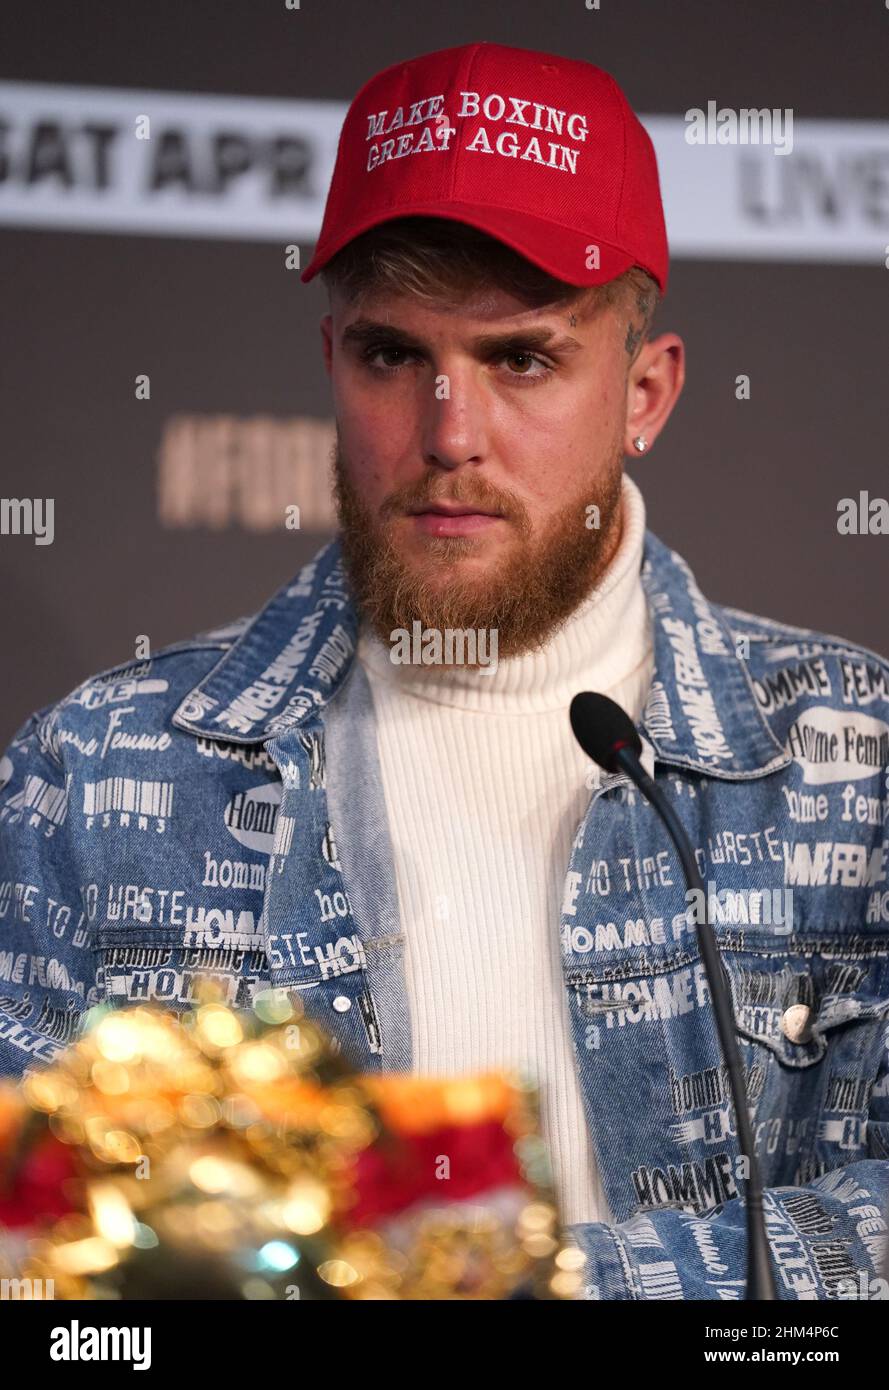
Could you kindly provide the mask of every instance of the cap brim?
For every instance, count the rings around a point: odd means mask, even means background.
[[[312,259],[300,277],[305,284],[313,279],[337,252],[362,233],[387,222],[411,216],[433,217],[459,222],[476,228],[501,241],[541,269],[563,282],[580,287],[606,283],[640,262],[632,254],[596,236],[593,232],[579,231],[520,211],[449,202],[401,204],[397,211],[380,214],[350,228],[339,238],[318,245]]]

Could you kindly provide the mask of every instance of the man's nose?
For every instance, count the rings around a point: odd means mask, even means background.
[[[488,455],[486,408],[480,391],[467,374],[443,370],[433,378],[430,397],[425,404],[422,420],[422,446],[424,462],[450,469],[466,463],[481,463]]]

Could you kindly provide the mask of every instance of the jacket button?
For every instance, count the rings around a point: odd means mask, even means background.
[[[807,1005],[798,1003],[789,1007],[783,1014],[780,1021],[780,1026],[787,1039],[794,1043],[803,1043],[808,1041],[811,1036],[811,1029],[812,1009]]]
[[[332,1005],[335,1010],[339,1012],[347,1011],[351,1006],[351,1000],[345,996],[337,996],[333,1001]]]

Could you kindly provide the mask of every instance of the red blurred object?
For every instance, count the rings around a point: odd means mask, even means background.
[[[357,1200],[348,1213],[347,1224],[368,1225],[399,1212],[424,1199],[433,1199],[442,1204],[507,1186],[525,1187],[513,1148],[514,1142],[498,1120],[477,1125],[442,1127],[420,1135],[399,1136],[395,1142],[380,1141],[363,1151],[356,1160],[353,1179]],[[441,1172],[444,1159],[448,1164],[446,1177]]]
[[[0,1163],[0,1225],[12,1230],[37,1226],[53,1221],[76,1209],[67,1194],[70,1180],[77,1176],[73,1149],[57,1140],[48,1130],[39,1135],[25,1152],[7,1153]]]

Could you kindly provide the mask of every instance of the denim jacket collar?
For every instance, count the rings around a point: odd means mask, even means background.
[[[772,734],[758,704],[747,668],[743,634],[733,632],[723,610],[703,597],[686,562],[647,529],[641,575],[653,624],[654,668],[651,688],[639,729],[660,762],[731,780],[761,776],[785,766],[791,760]],[[266,603],[208,675],[186,696],[173,717],[173,724],[186,732],[254,745],[301,726],[335,697],[351,670],[357,644],[358,616],[344,570],[339,539],[332,540]]]

